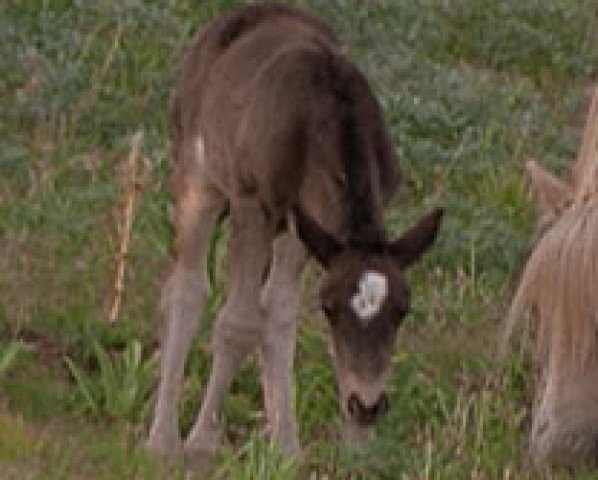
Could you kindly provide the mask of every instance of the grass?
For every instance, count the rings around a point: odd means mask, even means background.
[[[112,358],[103,346],[97,341],[93,341],[94,359],[97,365],[97,375],[87,375],[83,369],[66,356],[65,360],[69,371],[76,384],[78,400],[82,410],[96,417],[101,417],[139,423],[147,413],[149,396],[153,382],[154,373],[157,361],[153,358],[143,361],[141,357],[142,351],[141,343],[135,339],[128,344],[119,356]]]
[[[528,360],[525,345],[500,364],[495,355],[503,313],[532,234],[533,206],[527,195],[521,168],[526,157],[537,156],[554,171],[564,172],[577,148],[586,100],[586,88],[598,74],[598,8],[594,0],[298,0],[291,2],[311,10],[332,23],[349,46],[350,55],[366,73],[384,109],[405,177],[404,187],[387,215],[389,229],[396,233],[434,205],[445,205],[447,214],[437,246],[410,274],[414,306],[402,331],[391,386],[392,408],[368,451],[357,455],[340,446],[333,379],[325,347],[326,332],[315,315],[309,295],[297,352],[295,372],[296,405],[305,457],[292,464],[255,433],[262,417],[256,367],[251,361],[236,379],[226,405],[228,438],[214,472],[215,478],[490,479],[533,478],[523,454],[528,420]],[[144,392],[155,376],[152,354],[156,344],[155,299],[168,264],[171,236],[168,173],[167,99],[182,49],[196,28],[219,12],[244,1],[142,0],[82,2],[68,0],[4,0],[0,6],[0,475],[8,479],[160,479],[167,475],[142,449],[149,417]],[[118,173],[132,134],[142,129],[149,172],[143,179],[133,231],[121,318],[115,326],[105,324],[117,251]],[[213,294],[187,367],[180,427],[189,429],[209,367],[209,323],[221,300],[222,233],[215,236],[210,265]],[[596,474],[553,472],[551,478],[596,479]],[[137,393],[125,401],[122,386],[134,384]],[[174,467],[169,478],[183,478],[184,472]],[[310,276],[307,291],[315,290]]]

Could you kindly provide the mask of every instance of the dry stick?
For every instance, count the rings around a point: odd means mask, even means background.
[[[75,106],[70,120],[72,125],[75,125],[78,121],[82,113],[87,110],[97,101],[99,93],[114,60],[116,53],[120,46],[124,30],[124,26],[122,21],[119,17],[118,21],[116,31],[113,37],[112,44],[105,58],[100,70],[92,80],[93,82],[92,86]]]
[[[582,201],[592,195],[598,193],[598,85],[593,90],[593,94],[583,133],[576,162],[573,168],[576,193],[576,200]]]
[[[138,131],[132,138],[130,152],[125,167],[125,178],[123,192],[123,217],[119,234],[119,251],[117,255],[117,266],[116,275],[114,283],[114,296],[108,319],[110,323],[115,323],[118,318],[122,301],[122,296],[124,289],[124,277],[134,215],[134,202],[137,189],[136,173],[142,137],[142,132]]]
[[[124,28],[123,23],[119,17],[117,24],[117,29],[115,33],[111,47],[105,59],[100,72],[98,76],[99,82],[103,81],[111,66],[115,55],[120,45],[121,40]]]

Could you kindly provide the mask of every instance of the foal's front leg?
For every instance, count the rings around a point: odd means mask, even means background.
[[[285,233],[274,240],[272,266],[267,280],[262,291],[261,301],[266,313],[266,327],[263,334],[261,346],[261,364],[266,412],[273,440],[290,455],[297,455],[300,449],[295,416],[292,406],[291,376],[296,338],[297,324],[301,300],[300,278],[307,259],[307,253],[302,243],[292,233]]]
[[[273,229],[266,220],[263,209],[257,199],[243,198],[231,203],[231,213],[230,236],[228,250],[228,281],[227,300],[214,324],[212,335],[213,356],[211,373],[201,410],[185,444],[185,451],[190,460],[201,462],[212,457],[220,444],[222,403],[240,364],[258,343],[263,327],[263,313],[259,303],[261,281],[268,264],[273,233]]]

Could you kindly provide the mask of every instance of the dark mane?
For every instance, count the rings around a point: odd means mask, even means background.
[[[331,54],[329,72],[331,83],[331,89],[337,103],[339,141],[347,188],[349,243],[354,246],[374,250],[385,242],[385,235],[383,226],[380,199],[375,198],[376,190],[375,183],[381,180],[379,176],[373,177],[378,171],[372,157],[378,154],[374,145],[369,144],[367,139],[376,135],[375,124],[379,120],[377,104],[371,93],[366,80],[357,70],[345,61],[340,61]],[[394,171],[389,173],[394,177]]]
[[[361,131],[363,127],[350,108],[340,121],[340,133],[344,164],[347,177],[347,185],[349,201],[349,213],[350,243],[361,246],[383,243],[384,234],[376,208],[372,187],[372,175],[364,145]]]

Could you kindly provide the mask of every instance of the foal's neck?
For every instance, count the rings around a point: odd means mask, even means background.
[[[352,107],[340,122],[341,138],[343,165],[347,181],[347,195],[348,199],[347,212],[347,221],[349,242],[357,246],[372,246],[384,244],[385,236],[379,194],[376,190],[378,184],[373,172],[374,164],[370,159],[366,141],[366,126]]]

